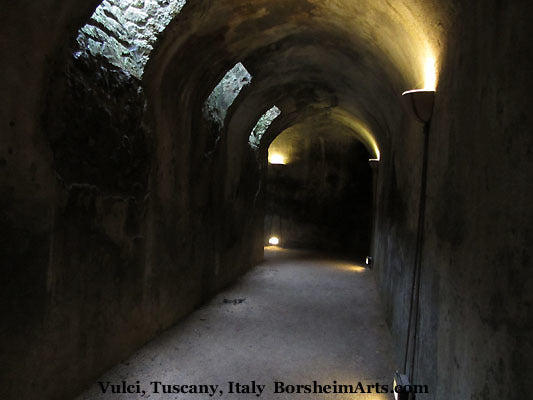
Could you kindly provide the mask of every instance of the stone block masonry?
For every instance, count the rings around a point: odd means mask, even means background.
[[[96,10],[87,24],[80,29],[77,39],[79,50],[75,53],[76,57],[88,52],[94,56],[104,56],[113,64],[128,72],[137,78],[141,78],[158,35],[181,10],[186,3],[186,0],[104,0]]]

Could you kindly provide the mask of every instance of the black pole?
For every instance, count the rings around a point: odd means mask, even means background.
[[[420,308],[420,292],[422,268],[422,258],[424,235],[425,213],[426,204],[427,186],[428,154],[429,142],[430,122],[427,122],[424,126],[424,149],[422,175],[420,198],[419,231],[418,235],[417,258],[417,263],[418,274],[416,292],[416,303],[414,321],[413,346],[410,370],[410,375],[413,383],[414,378],[416,355],[416,347],[418,335]]]
[[[417,234],[415,250],[415,258],[412,283],[409,313],[409,319],[403,370],[407,373],[407,362],[411,338],[411,328],[414,324],[412,355],[409,376],[411,383],[413,382],[415,361],[417,335],[418,333],[418,322],[420,302],[421,263],[423,243],[423,235],[425,220],[425,210],[426,202],[427,180],[428,157],[430,122],[425,122],[423,132],[424,136],[423,157],[421,176],[421,182],[419,204],[419,209],[417,229]],[[415,305],[415,296],[416,298],[416,308]],[[414,318],[413,315],[413,308],[414,310]]]

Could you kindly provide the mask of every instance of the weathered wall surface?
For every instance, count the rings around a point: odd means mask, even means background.
[[[533,31],[525,15],[532,16],[531,4],[525,2],[469,2],[457,8],[455,28],[450,34],[449,51],[443,61],[430,137],[427,207],[422,266],[420,329],[417,352],[415,381],[430,385],[431,395],[427,398],[498,399],[519,399],[531,396],[527,383],[533,374],[533,285],[531,261],[532,188],[531,184],[532,158],[531,114],[528,102],[533,86],[527,65],[533,59],[532,48],[528,41]],[[377,250],[379,281],[386,299],[393,333],[399,347],[404,348],[410,285],[407,279],[412,272],[416,229],[417,199],[409,193],[417,193],[419,178],[408,165],[421,165],[421,151],[410,153],[405,146],[393,143],[395,155],[383,172],[381,187],[380,229]],[[409,133],[406,138],[410,148],[420,148],[423,139],[420,126],[418,135]]]
[[[493,1],[465,5],[460,15],[461,28],[454,35],[450,45],[459,50],[447,54],[436,111],[431,140],[428,191],[428,217],[423,265],[431,266],[423,277],[423,311],[422,326],[426,336],[422,343],[419,362],[422,371],[434,371],[438,374],[439,398],[444,398],[443,388],[450,387],[453,397],[478,399],[527,398],[530,394],[526,383],[533,374],[533,275],[531,271],[531,227],[533,220],[531,173],[533,169],[531,128],[533,124],[529,105],[525,100],[533,91],[533,80],[527,66],[533,58],[533,51],[528,39],[533,33],[530,21],[533,11],[530,2],[501,3]],[[428,364],[423,354],[435,351],[433,362]]]
[[[266,196],[265,244],[271,235],[280,236],[283,246],[328,250],[356,255],[362,259],[368,254],[370,242],[372,201],[372,172],[368,163],[368,153],[364,146],[353,138],[339,138],[316,135],[311,130],[306,136],[292,142],[294,148],[289,149],[289,144],[282,142],[279,146],[292,155],[287,165],[269,165]],[[284,136],[283,132],[273,144],[271,148]]]
[[[54,157],[54,168],[57,175],[65,185],[81,183],[95,186],[107,194],[142,196],[146,195],[150,160],[152,134],[143,124],[146,101],[140,81],[118,68],[113,66],[101,57],[81,56],[77,58],[66,57],[66,69],[53,75],[49,86],[46,107],[43,117],[43,127]]]
[[[165,136],[154,130],[167,122],[146,119],[147,103],[140,82],[100,59],[80,57],[69,61],[71,45],[77,29],[74,9],[56,10],[51,3],[36,6],[10,5],[7,10],[9,23],[2,24],[6,47],[2,46],[1,117],[2,125],[0,165],[1,211],[0,247],[5,287],[0,299],[3,322],[0,334],[0,380],[5,383],[2,396],[7,399],[70,398],[105,370],[118,362],[155,335],[173,324],[218,289],[239,275],[262,256],[262,231],[254,222],[253,201],[259,180],[254,179],[255,158],[243,150],[232,161],[247,179],[245,187],[226,201],[220,201],[227,183],[215,180],[215,174],[224,170],[229,155],[222,141],[216,142],[202,115],[203,93],[192,106],[197,108],[196,122],[178,135]],[[58,16],[50,27],[38,16],[42,13]],[[93,10],[79,8],[79,27]],[[257,236],[258,246],[250,246],[249,239]],[[185,181],[188,185],[176,187],[176,183]],[[184,116],[190,109],[179,110]]]
[[[412,280],[414,268],[418,215],[423,143],[422,126],[405,116],[400,134],[393,136],[375,171],[377,177],[376,212],[372,254],[374,258],[378,281],[384,300],[388,322],[394,337],[397,363],[400,370],[403,366]]]
[[[3,104],[0,108],[0,194],[0,224],[0,245],[3,279],[6,289],[2,291],[0,302],[3,321],[1,331],[0,350],[1,358],[0,367],[1,381],[5,382],[4,393],[5,398],[23,398],[33,392],[32,396],[47,397],[47,389],[39,376],[62,342],[58,341],[47,351],[49,356],[42,359],[37,358],[43,353],[36,347],[46,348],[47,342],[42,340],[46,323],[50,294],[48,288],[49,270],[55,215],[55,205],[61,201],[52,165],[52,155],[41,126],[41,117],[45,107],[46,87],[59,47],[66,44],[65,38],[75,34],[76,26],[89,16],[97,2],[87,2],[81,5],[73,2],[61,4],[55,1],[44,1],[39,3],[17,2],[4,5],[2,15],[0,100]],[[49,374],[63,372],[55,365]],[[64,363],[63,368],[67,369],[72,365]],[[43,18],[43,14],[53,16],[49,18]]]

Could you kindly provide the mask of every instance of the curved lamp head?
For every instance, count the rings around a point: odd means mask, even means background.
[[[435,94],[435,90],[430,90],[423,89],[419,90],[413,90],[407,91],[402,94],[402,98],[407,109],[407,111],[419,121],[423,123],[429,122],[432,116]]]

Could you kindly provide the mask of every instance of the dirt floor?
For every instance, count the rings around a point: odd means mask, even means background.
[[[253,399],[390,399],[392,395],[377,394],[374,387],[370,393],[361,393],[360,381],[367,392],[367,385],[391,385],[393,370],[391,339],[378,297],[372,271],[345,260],[339,260],[301,251],[266,248],[265,261],[173,328],[163,334],[104,375],[77,400],[138,399]],[[325,393],[335,391],[334,384],[352,385],[359,393],[343,394]],[[132,394],[111,393],[112,386],[122,393],[128,386]],[[309,385],[300,387],[300,394],[286,392],[293,389],[298,392],[296,385]],[[283,384],[285,393],[274,393],[280,391]],[[315,394],[305,392],[311,390],[320,392]]]

